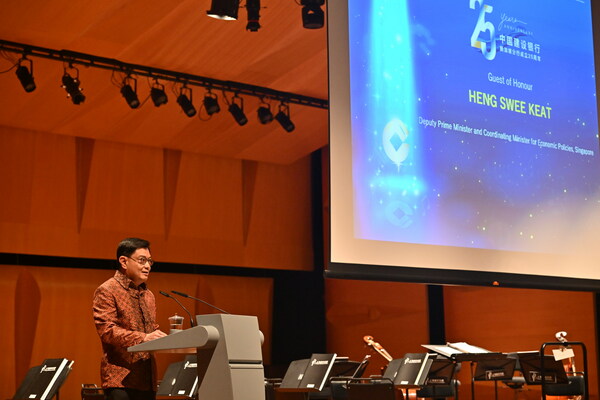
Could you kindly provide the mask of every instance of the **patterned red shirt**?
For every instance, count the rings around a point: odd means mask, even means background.
[[[96,289],[93,301],[93,318],[102,343],[103,355],[101,362],[101,380],[103,388],[123,387],[141,390],[156,390],[156,369],[154,357],[149,353],[142,352],[130,353],[126,348],[143,342],[146,335],[159,328],[156,322],[155,298],[152,292],[143,283],[138,287],[120,271],[116,271],[115,275]]]

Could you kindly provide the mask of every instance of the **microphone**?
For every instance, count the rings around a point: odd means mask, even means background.
[[[205,301],[187,294],[180,292],[172,290],[171,292],[175,294],[183,297],[192,299],[200,302],[221,312],[226,314],[230,314],[230,313]]]
[[[163,291],[159,291],[160,294],[164,295],[164,296],[172,299],[180,305],[183,310],[187,313],[190,319],[191,328],[195,326],[195,324],[191,314],[183,305],[178,299]]]

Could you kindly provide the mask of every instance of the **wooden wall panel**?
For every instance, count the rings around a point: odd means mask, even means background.
[[[194,237],[231,243],[232,250],[242,237],[242,227],[240,223],[242,216],[241,198],[242,194],[242,170],[241,163],[219,158],[202,156],[186,153],[182,157],[173,212],[173,219],[171,227],[171,235],[179,237]]]
[[[0,154],[4,165],[0,172],[0,186],[9,196],[0,197],[0,252],[90,258],[113,258],[113,247],[124,237],[139,236],[151,240],[158,260],[182,263],[304,270],[312,270],[312,231],[310,173],[310,156],[291,165],[254,163],[140,146],[119,144],[0,127]]]
[[[47,358],[67,358],[75,361],[72,372],[61,390],[61,398],[75,399],[80,398],[80,388],[83,383],[100,383],[99,369],[101,353],[101,345],[93,323],[92,312],[92,299],[95,288],[115,273],[111,270],[99,270],[14,266],[1,266],[0,283],[0,310],[6,329],[0,330],[0,399],[11,398],[29,367],[37,365]],[[169,332],[168,317],[175,313],[184,314],[177,303],[159,294],[160,290],[177,290],[201,297],[231,312],[258,316],[260,328],[266,338],[263,346],[265,365],[270,361],[272,290],[272,280],[268,278],[256,278],[175,274],[153,272],[150,277],[149,286],[157,297],[157,318],[162,330]],[[182,356],[157,356],[160,377],[170,362],[178,361]],[[182,302],[194,314],[196,305],[183,298]],[[217,311],[201,309],[206,313],[212,313]],[[189,321],[184,326],[189,328]]]
[[[380,368],[387,364],[384,358],[374,352],[364,344],[363,336],[370,335],[378,342],[396,359],[409,352],[423,352],[421,345],[429,342],[427,294],[426,285],[393,282],[360,281],[328,279],[326,283],[326,291],[325,300],[326,304],[327,350],[343,356],[348,356],[353,360],[360,360],[367,354],[373,354],[365,376],[380,373]]]
[[[116,143],[106,142],[96,142],[94,148],[90,174],[82,223],[82,231],[110,232],[130,232],[134,236],[156,236],[161,234],[164,228],[163,209],[163,153],[154,149],[146,147],[129,148]]]
[[[313,259],[312,246],[306,244],[312,243],[312,222],[310,176],[310,156],[301,161],[288,166],[284,169],[277,165],[262,163],[258,165],[252,210],[247,243],[246,262],[251,265],[268,266],[269,258],[284,259],[289,263],[299,264],[298,269],[313,271]]]
[[[30,219],[30,223],[43,226],[50,234],[36,238],[37,245],[45,249],[51,249],[56,239],[68,233],[77,222],[77,192],[74,183],[76,178],[75,157],[75,148],[71,146],[65,147],[63,138],[53,135],[40,135],[35,135],[32,164],[34,168],[31,191],[31,206],[28,212]]]
[[[0,276],[0,315],[3,321],[3,327],[0,331],[0,398],[4,399],[13,398],[16,381],[16,372],[15,341],[16,335],[15,328],[16,318],[15,314],[16,292],[16,287],[19,274],[21,268],[10,266],[2,266]]]
[[[465,341],[495,351],[508,352],[538,350],[543,342],[556,341],[554,334],[561,330],[568,331],[568,340],[584,342],[587,347],[589,364],[590,394],[593,399],[598,399],[594,297],[592,293],[559,291],[498,288],[449,286],[444,288],[444,294],[446,321],[446,337],[449,342]],[[465,364],[461,373],[461,391],[465,396],[470,390],[468,370]],[[514,399],[515,392],[503,385],[499,385],[500,399]],[[493,396],[492,387],[484,384],[477,384],[475,388],[481,395]],[[582,355],[576,350],[576,361],[582,369]],[[535,396],[536,390],[527,390],[533,393],[523,392],[522,396]]]
[[[11,228],[29,223],[29,211],[31,207],[31,199],[35,161],[33,154],[35,139],[38,135],[32,132],[13,130],[0,125],[0,158],[2,162],[2,168],[0,168],[0,179],[3,189],[3,193],[11,195],[5,195],[1,197],[0,218],[5,226],[0,233],[15,233]]]

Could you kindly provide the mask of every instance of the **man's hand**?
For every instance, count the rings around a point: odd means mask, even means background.
[[[147,334],[146,335],[143,341],[143,342],[147,342],[153,340],[163,337],[167,336],[167,334],[159,330],[156,330],[151,333]]]

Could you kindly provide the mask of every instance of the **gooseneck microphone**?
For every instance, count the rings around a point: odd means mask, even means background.
[[[172,290],[171,292],[175,294],[183,297],[192,299],[200,302],[221,312],[226,314],[230,314],[230,313],[224,310],[205,301],[187,294],[180,292]]]
[[[190,321],[191,327],[194,327],[195,325],[194,321],[191,314],[183,305],[178,299],[163,291],[159,291],[159,293],[167,297],[172,299],[188,314]]]

